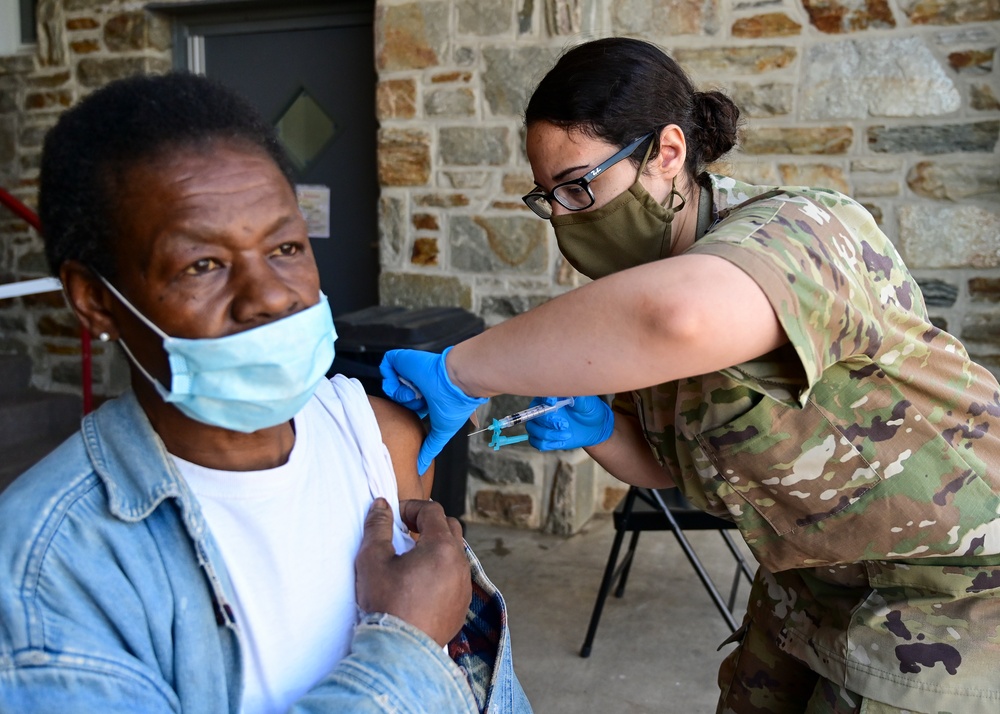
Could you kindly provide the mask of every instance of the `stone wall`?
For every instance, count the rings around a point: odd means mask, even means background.
[[[978,360],[1000,375],[1000,81],[994,67],[1000,35],[1000,8],[996,0],[428,0],[377,0],[375,22],[378,83],[381,279],[382,302],[409,306],[461,305],[495,324],[585,281],[560,258],[549,225],[530,214],[519,199],[533,184],[523,149],[522,110],[533,87],[563,49],[590,37],[623,34],[647,38],[667,48],[701,85],[726,88],[748,116],[742,147],[719,169],[753,182],[825,185],[855,196],[872,210],[920,280],[935,321],[960,337]],[[0,58],[0,184],[34,206],[41,140],[59,113],[93,88],[130,73],[166,71],[171,57],[169,24],[132,0],[41,0],[38,51]],[[623,490],[580,451],[547,456],[516,445],[494,453],[479,442],[472,445],[468,517],[566,533],[577,530],[593,512],[611,509]],[[57,293],[41,297],[0,301],[0,351],[31,354],[35,387],[77,392],[80,378],[76,324]],[[47,275],[38,237],[6,213],[0,213],[0,282]],[[122,390],[125,372],[114,352],[95,344],[95,393],[106,396]],[[527,401],[508,397],[495,400],[495,412],[509,413]]]

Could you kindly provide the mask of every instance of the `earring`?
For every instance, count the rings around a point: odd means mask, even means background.
[[[98,338],[101,342],[108,342],[110,339],[110,335],[106,332],[103,332],[99,333]]]

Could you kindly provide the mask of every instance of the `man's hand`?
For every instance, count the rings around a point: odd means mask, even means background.
[[[442,506],[431,501],[405,500],[400,502],[401,518],[410,529],[421,534],[412,551],[396,556],[392,543],[393,516],[384,498],[375,501],[366,519],[363,538],[356,562],[358,605],[367,612],[382,612],[394,615],[426,633],[443,647],[461,630],[472,598],[471,571],[466,557],[460,522],[453,518],[446,518]]]

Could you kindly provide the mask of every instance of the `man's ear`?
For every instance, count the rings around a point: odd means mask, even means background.
[[[95,337],[105,332],[113,341],[119,337],[118,325],[110,309],[113,299],[110,293],[94,272],[89,268],[76,260],[66,260],[60,268],[60,277],[65,295],[71,307],[85,330]]]

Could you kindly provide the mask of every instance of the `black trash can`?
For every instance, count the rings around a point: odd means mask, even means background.
[[[375,306],[335,317],[337,334],[336,355],[330,374],[340,373],[359,380],[369,395],[385,397],[379,365],[387,350],[406,348],[437,352],[484,331],[484,320],[472,313],[458,307],[441,307],[414,309],[387,306]],[[469,464],[467,433],[472,430],[471,421],[451,439],[435,460],[435,474],[431,497],[442,505],[447,515],[457,518],[464,516]]]

